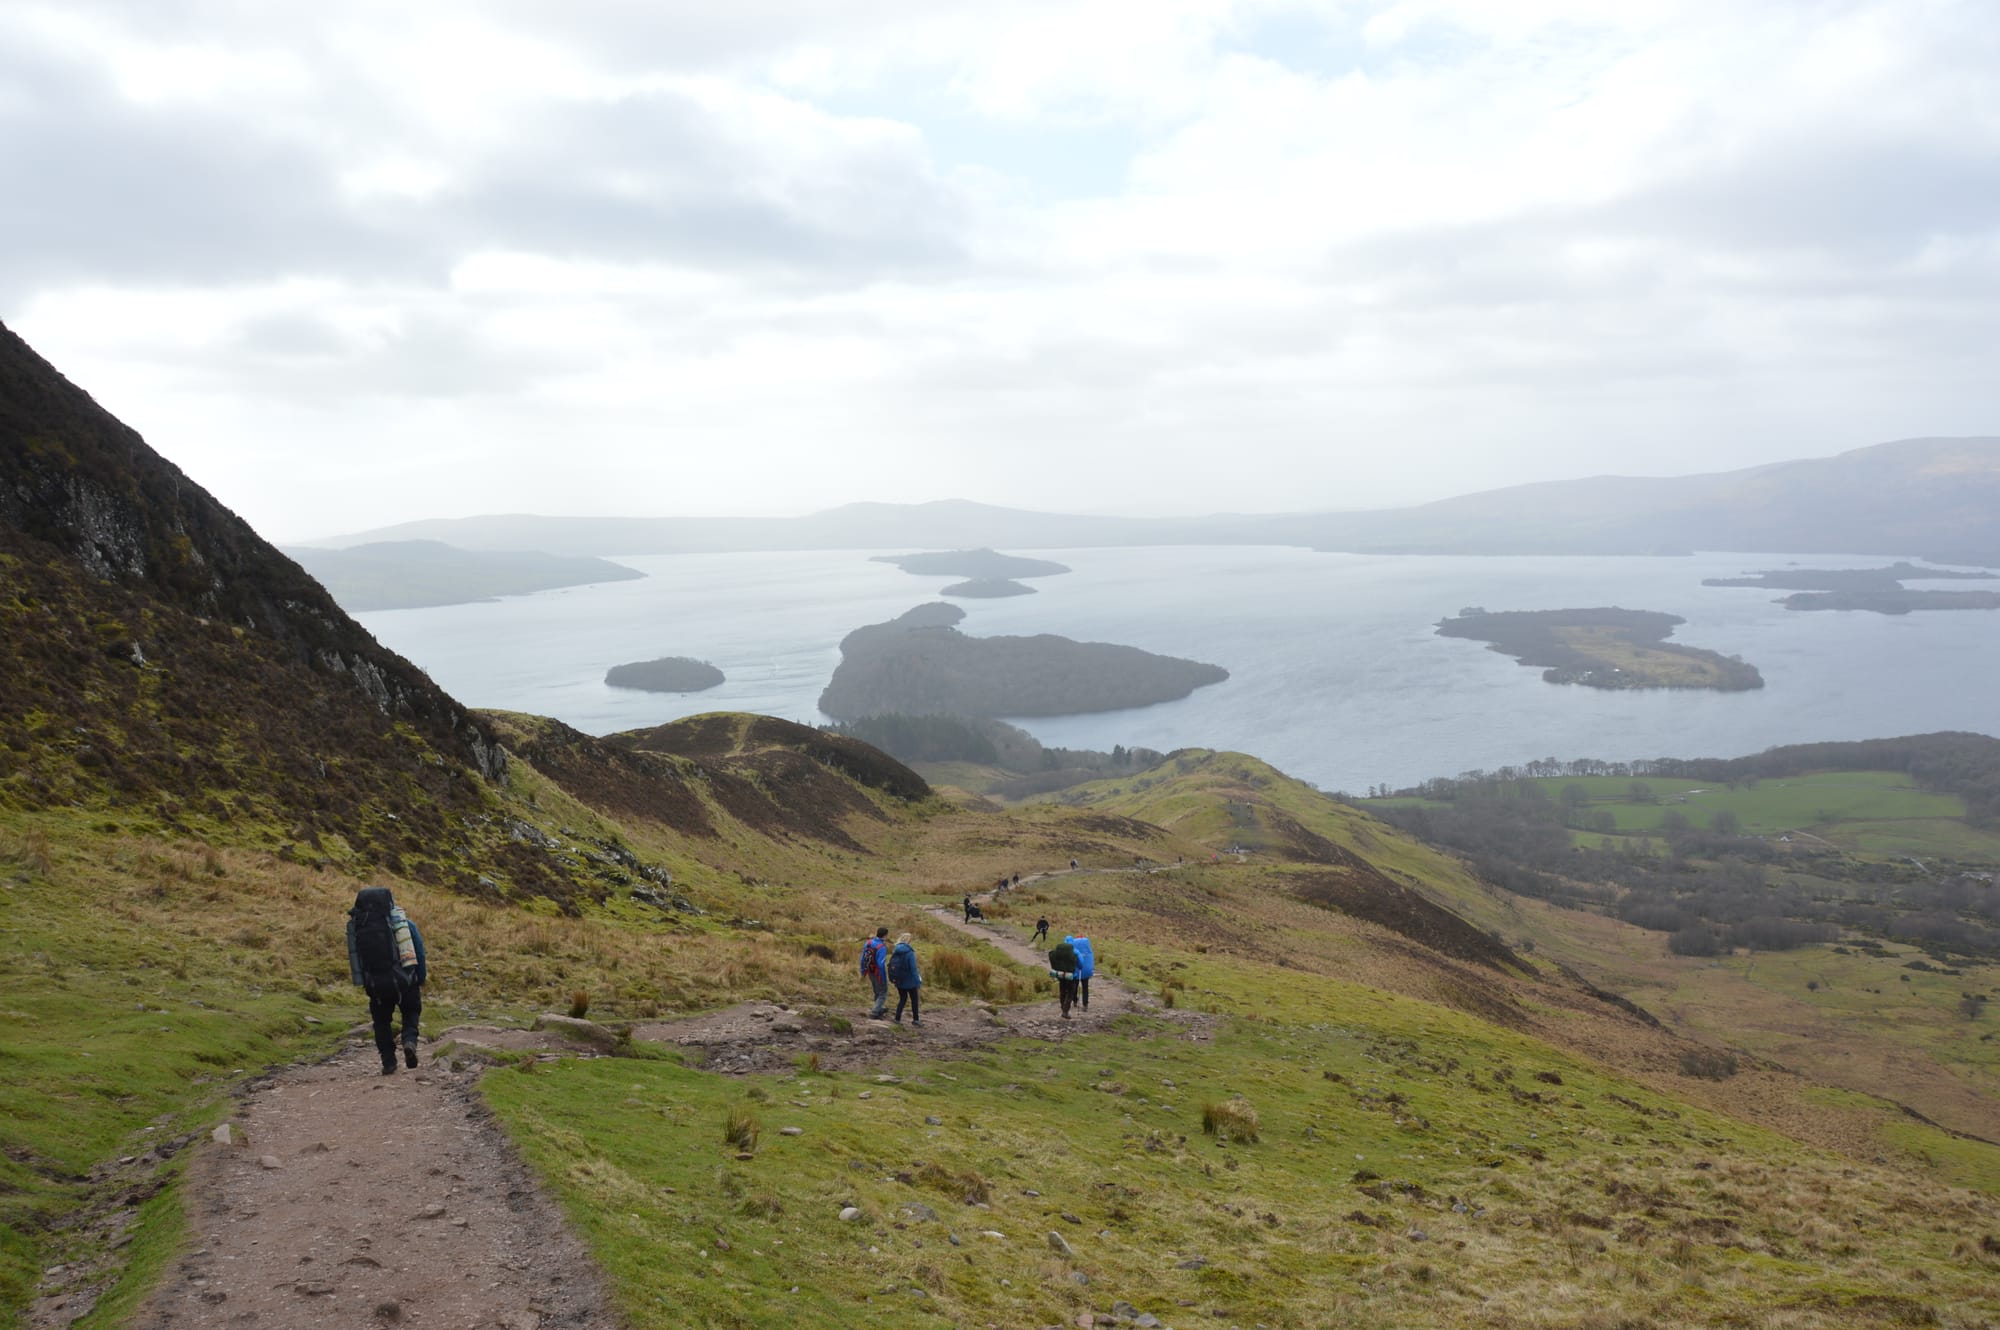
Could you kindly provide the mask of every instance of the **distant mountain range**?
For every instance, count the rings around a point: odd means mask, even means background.
[[[1821,458],[1764,465],[1737,471],[1664,478],[1606,476],[1506,487],[1407,508],[1355,512],[1146,518],[1051,514],[951,500],[911,505],[856,503],[797,518],[556,517],[520,514],[422,520],[320,543],[334,545],[429,538],[463,548],[597,555],[898,546],[1052,548],[1165,544],[1282,544],[1345,552],[1447,554],[1684,554],[1698,549],[1752,552],[1914,555],[1946,564],[2000,564],[2000,437],[1904,439]]]

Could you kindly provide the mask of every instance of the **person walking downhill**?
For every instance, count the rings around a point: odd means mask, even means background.
[[[887,964],[888,979],[897,989],[898,1001],[894,1017],[896,1023],[901,1025],[903,1012],[906,1003],[910,1011],[912,1025],[921,1025],[919,997],[921,981],[916,955],[910,941],[911,935],[906,932],[899,935]]]
[[[1047,942],[1048,938],[1049,921],[1043,916],[1037,919],[1035,930],[1030,939],[1030,945],[1038,940]]]
[[[869,1015],[871,1019],[884,1019],[888,984],[886,965],[888,949],[886,927],[878,927],[875,934],[864,943],[860,958],[860,973],[870,982],[873,998],[873,1005]]]
[[[381,1059],[381,1075],[395,1073],[397,1040],[391,1022],[400,1009],[403,1060],[408,1067],[416,1068],[423,986],[427,978],[427,956],[421,933],[401,908],[396,906],[389,888],[370,887],[359,890],[350,911],[346,931],[351,980],[367,993],[375,1043]]]
[[[1077,973],[1078,977],[1079,1003],[1082,1010],[1087,1012],[1090,1004],[1090,981],[1094,973],[1094,951],[1089,937],[1078,935],[1070,939],[1078,961]]]
[[[1061,1017],[1066,1020],[1071,1018],[1071,1009],[1077,998],[1077,978],[1078,958],[1071,938],[1067,936],[1048,953],[1048,960],[1051,976],[1057,979]]]

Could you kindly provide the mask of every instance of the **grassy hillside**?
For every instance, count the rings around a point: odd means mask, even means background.
[[[2000,1250],[2000,1150],[1841,1085],[1689,1041],[1562,963],[1602,916],[1549,925],[1444,854],[1241,755],[1193,753],[1025,807],[944,797],[916,771],[855,740],[756,716],[712,715],[602,739],[538,717],[470,713],[349,621],[301,572],[8,336],[0,336],[0,715],[0,1323],[62,1322],[69,1312],[34,1302],[50,1268],[97,1298],[82,1327],[118,1326],[182,1252],[185,1166],[234,1095],[273,1066],[330,1052],[363,1012],[346,980],[342,926],[356,889],[388,884],[424,926],[431,953],[426,1026],[523,1023],[551,1008],[634,1029],[741,1002],[783,1003],[811,1020],[792,1071],[729,1074],[639,1037],[603,1057],[493,1057],[482,1092],[593,1246],[632,1325],[1047,1324],[1124,1311],[1174,1323],[1451,1326],[1989,1324]],[[1141,995],[1117,1021],[1048,1022],[1046,970],[959,935],[927,908],[1017,872],[1026,882],[988,912],[1019,938],[1037,913],[1096,938],[1102,973]],[[932,975],[929,1003],[984,1035],[948,1045],[914,1029],[861,1040],[854,945],[878,924],[914,934]],[[1950,1063],[1943,1042],[1909,1038],[1957,974],[1906,968],[1892,1012],[1907,1034],[1898,1088]],[[1849,948],[1836,980],[1809,990],[1830,1029],[1859,1028],[1841,1002],[1895,955]],[[1702,993],[1775,992],[1793,980],[1770,969]]]

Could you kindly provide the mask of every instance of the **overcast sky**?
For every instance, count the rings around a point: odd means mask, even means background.
[[[1994,0],[792,0],[348,0],[319,6],[230,0],[0,2],[0,318],[268,536],[294,540],[418,517],[488,513],[795,514],[850,501],[963,497],[1048,510],[1171,513],[1371,508],[1536,478],[1724,469],[1923,434],[2000,433],[2000,26]]]

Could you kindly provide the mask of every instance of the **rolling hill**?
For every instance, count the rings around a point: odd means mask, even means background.
[[[155,1324],[152,1290],[189,1284],[197,1221],[238,1219],[213,1193],[219,1156],[281,1191],[308,1172],[300,1158],[221,1156],[209,1132],[299,1067],[338,1052],[360,1010],[343,964],[342,914],[361,885],[387,884],[422,922],[431,951],[425,1074],[454,1134],[500,1124],[588,1248],[627,1327],[1061,1323],[1453,1326],[1982,1324],[2000,1260],[2000,1148],[1756,1057],[1688,1039],[1497,922],[1510,904],[1458,862],[1241,754],[1192,752],[1027,806],[944,796],[921,773],[857,741],[766,718],[721,714],[600,738],[540,717],[470,710],[370,639],[306,575],[9,335],[0,338],[0,908],[0,1319],[19,1324]],[[925,1028],[867,1023],[853,950],[877,925],[913,935],[926,967]],[[1092,937],[1116,1010],[1057,1020],[1042,959],[1020,946],[1037,914]],[[388,1244],[326,1279],[288,1250],[281,1296],[318,1311],[342,1281],[387,1287],[421,1254]],[[335,1187],[295,1197],[326,1234],[370,1233],[381,1213]],[[348,1121],[317,1153],[395,1158],[393,1113]],[[256,1297],[218,1264],[186,1302],[221,1325]],[[944,917],[967,890],[1019,872],[1022,886],[988,903],[991,932],[965,934]],[[375,1299],[373,1317],[423,1321],[431,1307]],[[595,1043],[528,1027],[566,1010]],[[399,1183],[452,1198],[465,1177]]]
[[[434,539],[471,549],[544,549],[574,554],[791,549],[877,548],[889,544],[958,549],[967,544],[1044,549],[1149,545],[1302,545],[1329,551],[1419,554],[1682,554],[1695,550],[1910,555],[1947,563],[2000,565],[2000,437],[1902,439],[1837,454],[1718,473],[1660,477],[1603,476],[1508,487],[1400,509],[1345,512],[1134,518],[1039,513],[955,500],[909,505],[857,503],[797,518],[571,518],[521,514],[426,520],[347,537],[343,541]]]

